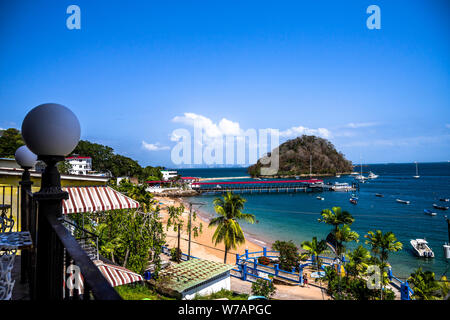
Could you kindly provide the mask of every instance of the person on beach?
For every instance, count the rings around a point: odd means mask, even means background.
[[[308,288],[309,288],[308,284],[308,280],[307,273],[304,273],[303,276],[303,285],[307,287]]]

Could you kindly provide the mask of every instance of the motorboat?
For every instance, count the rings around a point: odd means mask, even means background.
[[[351,203],[356,205],[358,201],[358,198],[357,197],[353,197],[353,196],[349,199],[350,203]]]
[[[406,204],[410,204],[410,201],[403,200],[399,199],[396,199],[396,202]]]
[[[319,200],[325,200],[324,197],[317,196],[316,198]]]
[[[340,178],[342,176],[338,174],[337,173],[336,178]]]
[[[332,184],[332,189],[335,191],[348,191],[352,189],[352,185],[351,187],[348,183],[343,183],[335,182],[333,186]]]
[[[440,210],[447,210],[450,208],[445,206],[440,206],[436,204],[433,204],[433,207]]]
[[[445,202],[449,202],[450,200],[450,199],[446,198],[442,198],[438,200]]]
[[[425,209],[424,210],[424,214],[432,216],[436,216],[438,214],[435,212],[430,211],[432,210]]]
[[[428,242],[424,239],[414,239],[410,240],[410,242],[415,251],[415,254],[420,257],[433,258],[434,258],[434,253],[428,245]]]
[[[366,178],[371,179],[375,179],[379,177],[379,175],[377,175],[370,171],[368,177]]]
[[[378,197],[384,197],[384,195],[382,194],[376,193],[375,196]]]

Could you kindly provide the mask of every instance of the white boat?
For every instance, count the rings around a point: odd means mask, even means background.
[[[399,199],[396,199],[396,202],[406,204],[410,204],[410,201],[403,200]]]
[[[428,245],[428,242],[424,239],[413,239],[409,241],[411,242],[410,243],[414,249],[417,256],[422,257],[434,258],[434,253]]]
[[[353,190],[353,187],[351,186],[347,183],[343,183],[335,182],[333,186],[332,185],[332,190],[337,191],[346,191]]]
[[[424,214],[432,216],[436,216],[438,214],[435,212],[430,211],[432,210],[425,209],[424,210]]]
[[[336,178],[340,178],[342,176],[338,174],[337,173]]]
[[[419,163],[415,162],[416,166],[416,175],[414,176],[413,177],[417,179],[421,177],[418,175],[418,164]]]
[[[379,175],[377,175],[370,171],[368,177],[368,179],[375,179],[379,177]]]
[[[360,174],[355,176],[355,179],[360,181],[362,183],[366,182],[364,180],[368,179],[368,178],[363,176],[362,171],[362,162],[361,160],[360,169],[361,167],[360,172],[361,170]]]
[[[320,200],[325,200],[323,197],[317,196],[317,199]]]

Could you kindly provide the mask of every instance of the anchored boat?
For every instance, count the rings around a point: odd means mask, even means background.
[[[430,211],[432,210],[425,209],[424,210],[424,214],[432,216],[436,216],[438,214],[435,212]]]
[[[410,240],[410,242],[415,251],[415,254],[420,257],[433,258],[434,258],[434,253],[428,245],[428,242],[424,239],[414,239]]]
[[[399,199],[396,199],[396,202],[406,204],[410,204],[410,201],[403,200]]]
[[[317,196],[316,198],[319,200],[325,200],[324,197]]]
[[[440,206],[436,204],[433,204],[433,207],[440,210],[447,210],[450,208],[445,206]]]
[[[370,171],[368,177],[368,179],[375,179],[379,177],[379,175],[377,175]]]
[[[384,195],[377,193],[374,195],[377,197],[384,197]]]
[[[450,200],[450,199],[446,198],[442,198],[438,200],[445,202],[449,202]]]

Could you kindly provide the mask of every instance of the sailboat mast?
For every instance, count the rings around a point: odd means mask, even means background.
[[[312,176],[312,155],[310,155],[310,179]]]

